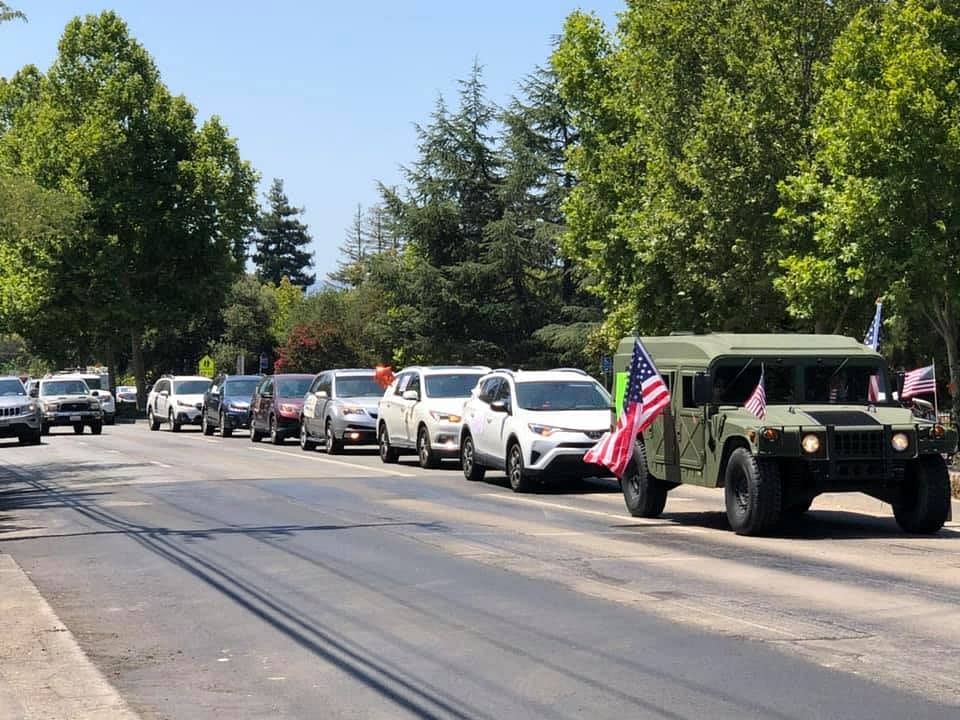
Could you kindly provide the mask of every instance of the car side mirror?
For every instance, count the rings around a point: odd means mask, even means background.
[[[709,373],[699,372],[693,377],[692,394],[692,399],[694,404],[698,406],[706,405],[712,402],[713,397],[713,381],[712,377]]]
[[[90,394],[92,395],[90,396],[98,397],[100,393],[100,391],[98,390],[92,390]]]
[[[29,392],[29,396],[33,398],[37,398],[39,395],[38,389],[36,388],[32,388]]]
[[[315,396],[319,399],[327,399],[329,396],[327,391],[325,390],[318,390],[315,394]]]
[[[495,412],[502,413],[511,414],[510,403],[506,400],[497,400],[490,403],[491,410]]]
[[[419,392],[415,390],[407,390],[403,392],[402,397],[405,400],[415,401],[413,402],[419,401]]]
[[[161,390],[159,393],[159,395],[166,397],[170,396],[169,395],[169,391],[165,390]]]

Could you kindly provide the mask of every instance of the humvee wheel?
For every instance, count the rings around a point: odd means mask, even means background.
[[[638,442],[635,446],[633,455],[620,482],[626,506],[632,516],[649,518],[658,517],[663,512],[667,497],[668,485],[650,475],[647,464],[644,445]]]
[[[725,479],[725,500],[727,516],[732,529],[739,535],[754,535],[763,533],[777,524],[781,518],[782,484],[778,465],[771,461],[758,461],[747,448],[737,448],[731,454],[726,468]]]
[[[943,525],[949,515],[951,499],[949,475],[943,458],[938,455],[921,456],[908,471],[902,490],[902,501],[893,504],[894,515],[899,526],[907,533],[930,534],[937,532]]]

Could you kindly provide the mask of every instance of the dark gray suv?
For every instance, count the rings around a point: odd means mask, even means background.
[[[385,389],[377,383],[374,369],[339,369],[322,372],[312,382],[305,399],[301,421],[300,442],[302,450],[314,450],[319,441],[323,442],[326,451],[331,454],[337,453],[346,445],[376,444],[377,404]]]

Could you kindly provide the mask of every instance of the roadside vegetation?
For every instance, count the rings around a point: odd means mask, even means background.
[[[0,295],[1,363],[35,367],[101,362],[144,383],[159,372],[193,370],[198,356],[211,353],[220,367],[256,368],[261,354],[286,371],[381,363],[478,362],[516,367],[579,366],[597,373],[599,359],[623,333],[686,330],[837,332],[862,338],[879,297],[886,307],[881,351],[898,367],[938,363],[941,384],[960,408],[960,215],[959,131],[960,3],[956,0],[748,0],[652,0],[628,5],[613,29],[586,12],[569,16],[551,56],[518,82],[516,97],[501,108],[488,97],[479,63],[469,70],[456,97],[440,99],[418,128],[418,151],[407,163],[400,187],[381,187],[380,201],[349,220],[333,274],[317,278],[309,228],[279,179],[258,199],[259,176],[217,116],[201,124],[188,100],[167,89],[151,57],[113,11],[70,21],[55,61],[47,70],[28,65],[0,83]],[[0,21],[23,18],[0,2]]]

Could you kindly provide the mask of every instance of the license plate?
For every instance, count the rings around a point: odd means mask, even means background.
[[[78,422],[82,421],[82,416],[77,415],[73,415],[69,417],[69,421],[72,422]]]

